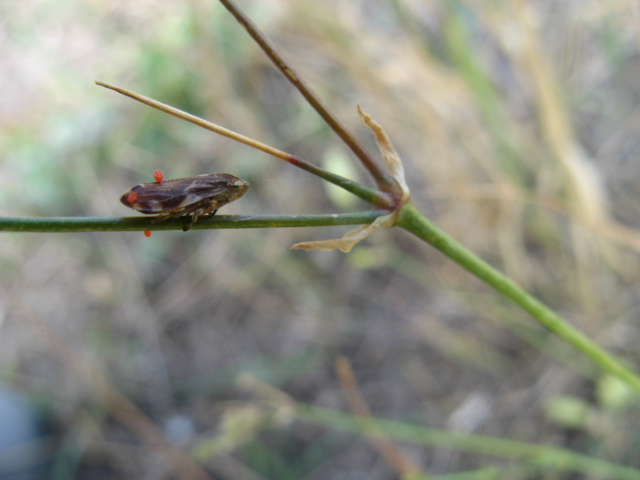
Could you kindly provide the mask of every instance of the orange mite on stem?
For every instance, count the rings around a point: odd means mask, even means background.
[[[160,170],[156,170],[155,172],[154,170],[153,176],[157,183],[162,183],[164,176],[162,171]]]

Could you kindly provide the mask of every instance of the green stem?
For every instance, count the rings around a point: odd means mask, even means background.
[[[558,447],[541,445],[481,435],[470,435],[413,425],[397,421],[362,418],[328,409],[304,404],[295,404],[296,415],[299,419],[358,434],[381,434],[392,440],[435,447],[453,448],[462,451],[525,462],[557,471],[568,471],[581,472],[592,478],[607,478],[619,480],[637,480],[640,476],[640,471],[634,468],[618,465]]]
[[[314,165],[294,155],[290,155],[285,161],[346,190],[364,200],[370,203],[377,208],[382,208],[386,207],[393,208],[394,200],[392,196],[379,190],[359,184],[359,183],[328,171]]]
[[[397,225],[412,233],[437,249],[478,277],[533,316],[538,322],[562,339],[584,354],[604,370],[619,378],[640,395],[640,378],[631,370],[575,328],[571,324],[528,293],[507,277],[468,250],[447,234],[439,229],[410,204],[406,204],[401,210],[398,218]]]
[[[155,224],[150,223],[153,217],[125,217],[121,218],[105,217],[58,217],[42,218],[20,217],[0,217],[0,231],[11,232],[80,232],[103,231],[138,231],[181,230],[189,221],[189,217],[163,221]],[[295,227],[351,225],[372,223],[379,216],[389,214],[385,211],[372,210],[371,211],[343,214],[283,215],[238,216],[217,215],[213,217],[200,217],[191,230]]]

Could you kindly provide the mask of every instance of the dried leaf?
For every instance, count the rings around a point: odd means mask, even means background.
[[[398,154],[392,145],[387,135],[379,124],[372,119],[368,114],[364,113],[358,104],[358,111],[367,127],[371,129],[374,134],[376,142],[389,171],[398,184],[402,192],[401,200],[404,205],[409,199],[410,193],[405,178],[404,170],[402,162]]]
[[[387,215],[378,217],[373,223],[361,226],[348,232],[340,239],[334,239],[296,243],[291,249],[298,249],[328,251],[338,249],[345,253],[350,252],[354,245],[367,238],[377,229],[381,227],[390,228],[396,223],[397,211]],[[390,173],[397,183],[401,191],[401,205],[409,201],[410,193],[405,179],[404,170],[401,160],[381,126],[376,122],[358,106],[358,111],[367,127],[372,130],[378,147]]]
[[[395,224],[395,214],[391,214],[378,217],[373,223],[361,226],[348,232],[340,239],[333,239],[317,241],[303,242],[293,245],[291,249],[317,250],[324,251],[329,251],[338,249],[345,253],[349,252],[356,244],[370,236],[377,228],[384,227],[389,228]]]

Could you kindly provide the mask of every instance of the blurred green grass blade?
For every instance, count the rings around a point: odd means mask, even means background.
[[[548,468],[554,471],[581,472],[593,478],[624,480],[639,480],[640,470],[615,464],[557,447],[539,445],[507,439],[478,435],[471,435],[418,426],[398,421],[374,419],[363,420],[353,415],[310,405],[296,404],[296,411],[298,418],[317,424],[350,432],[360,435],[373,428],[392,440],[428,446],[444,447],[466,452],[493,456],[498,458],[521,461]]]

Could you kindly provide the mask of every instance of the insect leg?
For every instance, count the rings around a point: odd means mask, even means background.
[[[189,230],[197,221],[197,220],[201,215],[206,213],[206,208],[202,207],[197,209],[192,213],[192,214],[190,223],[183,227],[183,231],[185,232]]]

